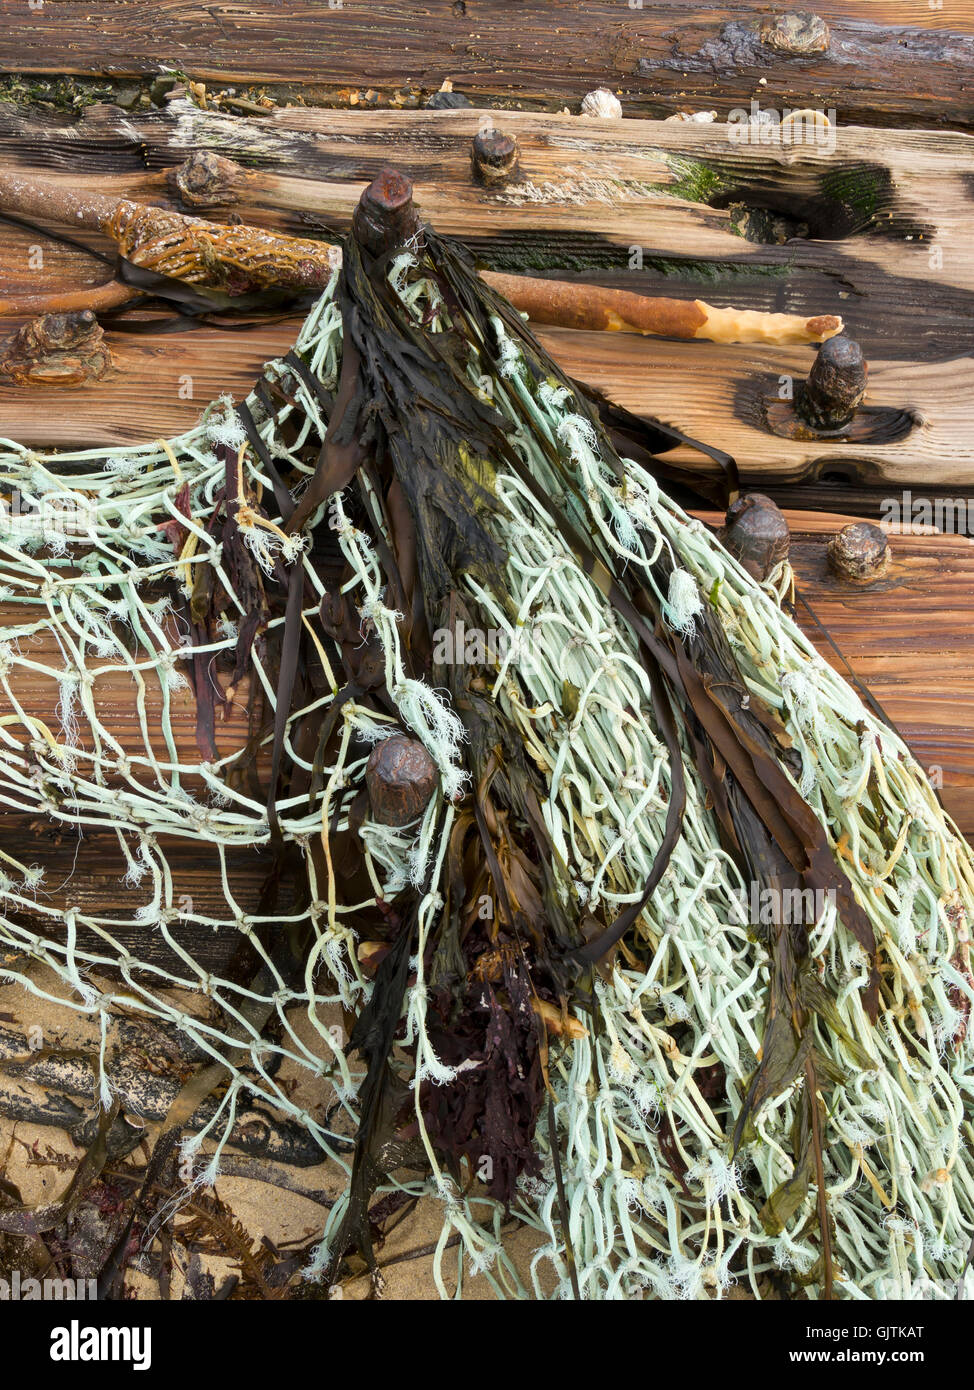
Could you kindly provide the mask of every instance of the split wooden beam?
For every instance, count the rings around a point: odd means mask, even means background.
[[[439,228],[463,238],[490,269],[749,309],[841,314],[871,366],[862,426],[840,439],[795,438],[786,394],[808,376],[811,349],[730,351],[716,345],[569,334],[548,342],[572,372],[620,395],[628,406],[727,447],[761,486],[841,480],[859,491],[907,486],[949,493],[974,488],[974,377],[969,326],[974,307],[974,245],[965,232],[974,211],[969,173],[971,138],[953,133],[838,129],[834,151],[733,143],[722,126],[503,113],[520,151],[515,181],[488,190],[471,177],[470,143],[487,112],[350,112],[294,108],[257,121],[206,111],[180,100],[164,111],[133,117],[115,107],[95,107],[70,127],[9,107],[0,109],[0,172],[38,173],[79,192],[170,204],[178,166],[202,148],[247,170],[205,214],[224,221],[231,212],[270,231],[327,238],[344,230],[364,183],[389,162],[414,178],[420,211]],[[244,335],[198,333],[133,339],[108,332],[113,354],[132,391],[96,384],[74,394],[26,403],[23,393],[0,386],[0,433],[39,445],[131,441],[141,418],[152,435],[188,428],[208,394],[248,389],[263,361],[293,340],[297,321]],[[84,254],[14,227],[0,229],[0,277],[11,296],[99,284],[108,270]]]
[[[680,0],[642,0],[636,8],[611,0],[529,0],[514,7],[505,0],[438,0],[422,7],[400,0],[289,1],[286,7],[269,3],[209,4],[167,0],[148,6],[121,5],[111,0],[43,0],[38,6],[8,5],[0,38],[0,70],[30,74],[72,74],[128,80],[156,75],[164,65],[153,55],[163,55],[188,78],[217,89],[235,87],[314,103],[418,105],[447,78],[476,105],[507,104],[538,110],[576,109],[587,91],[604,85],[618,94],[630,115],[657,116],[674,110],[713,107],[723,114],[758,97],[766,105],[833,107],[840,121],[893,125],[969,124],[972,112],[974,3],[956,0],[939,9],[911,0],[818,0],[813,6],[765,7],[739,0],[689,7]]]

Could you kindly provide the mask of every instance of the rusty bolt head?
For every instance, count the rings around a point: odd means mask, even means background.
[[[471,161],[475,177],[486,186],[497,186],[508,180],[515,173],[518,156],[517,139],[496,129],[480,130],[472,142]]]
[[[885,575],[890,568],[891,554],[887,534],[879,527],[869,522],[857,522],[844,527],[828,542],[827,557],[829,566],[836,575],[847,582],[862,584],[872,583]]]
[[[805,11],[796,11],[768,18],[761,24],[760,37],[762,44],[784,55],[796,57],[809,57],[828,50],[830,42],[830,31],[826,22],[818,15]]]
[[[797,402],[798,411],[808,423],[821,430],[839,430],[851,421],[864,398],[869,370],[859,344],[842,333],[826,340],[819,348],[806,385]]]
[[[439,783],[439,773],[434,761],[420,741],[404,736],[396,735],[377,743],[368,760],[365,775],[374,820],[382,824],[399,827],[414,821],[425,811]]]
[[[236,187],[240,180],[254,177],[233,161],[208,150],[201,150],[193,153],[179,166],[168,171],[167,182],[183,203],[190,208],[203,208],[229,204],[237,201]]]
[[[363,192],[354,214],[352,227],[355,238],[371,255],[377,256],[404,244],[414,235],[419,226],[418,217],[412,200],[413,192],[411,182],[397,170],[387,166]]]
[[[718,533],[719,538],[727,549],[753,578],[762,581],[788,556],[790,535],[787,523],[782,513],[772,499],[760,493],[750,493],[737,499],[727,510],[725,525]]]

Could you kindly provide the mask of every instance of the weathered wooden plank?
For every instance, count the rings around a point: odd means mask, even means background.
[[[301,320],[290,320],[254,331],[238,332],[202,328],[171,336],[164,333],[137,335],[107,332],[114,368],[104,379],[75,390],[58,387],[21,387],[0,383],[0,436],[46,448],[95,447],[102,445],[130,445],[183,433],[194,425],[204,407],[226,389],[239,399],[251,389],[265,361],[284,353],[294,341]],[[18,320],[5,321],[13,330]]]
[[[974,542],[958,536],[900,535],[892,537],[893,562],[888,576],[875,586],[858,590],[838,582],[825,565],[826,539],[851,519],[847,516],[789,512],[793,562],[801,594],[839,647],[842,657],[822,638],[803,603],[796,614],[826,659],[848,679],[850,668],[880,702],[940,790],[944,804],[964,834],[974,837],[974,674],[969,661],[969,633],[974,610]],[[61,902],[88,916],[104,917],[123,923],[111,934],[135,955],[181,972],[182,968],[159,934],[131,920],[145,897],[142,888],[124,886],[126,864],[114,836],[87,828],[81,842],[73,828],[32,817],[6,815],[0,821],[0,846],[23,858],[25,845],[30,845],[30,861],[45,869],[45,882]],[[216,855],[204,841],[167,839],[163,845],[173,876],[173,903],[182,911],[219,919],[226,913]],[[171,928],[205,970],[224,972],[242,943],[236,930],[214,932],[176,921]],[[230,854],[229,873],[236,901],[245,912],[255,910],[268,865],[266,854],[238,849]],[[119,732],[127,720],[123,690],[115,696]],[[83,933],[82,945],[99,947],[90,933]],[[52,931],[34,917],[30,925]],[[701,514],[716,524],[715,514]]]
[[[167,195],[161,174],[198,148],[220,152],[248,168],[233,205],[250,220],[296,229],[344,227],[363,184],[390,162],[413,179],[422,209],[440,229],[466,238],[499,269],[593,269],[605,274],[632,273],[630,247],[642,248],[644,270],[714,283],[762,280],[768,295],[796,275],[830,288],[836,303],[894,312],[904,294],[911,311],[922,305],[946,316],[949,346],[962,342],[961,327],[950,319],[950,288],[971,290],[974,256],[964,230],[971,211],[971,138],[948,132],[891,132],[839,128],[830,145],[740,142],[728,126],[503,114],[502,126],[519,140],[519,169],[511,183],[490,191],[472,180],[469,155],[471,137],[495,115],[483,111],[400,113],[284,110],[265,120],[243,120],[178,101],[166,110],[134,118],[113,107],[92,107],[76,125],[52,124],[0,105],[0,166],[38,170],[108,192],[158,201]],[[891,342],[903,339],[901,317],[886,333]],[[971,305],[964,296],[953,315],[967,318]],[[756,212],[783,220],[763,228]]]
[[[419,205],[437,227],[462,237],[490,264],[751,308],[842,314],[872,364],[867,417],[848,437],[830,441],[785,439],[788,409],[777,400],[784,378],[805,376],[812,350],[761,349],[577,334],[549,338],[571,371],[608,389],[631,406],[722,444],[737,455],[747,476],[769,484],[838,476],[861,488],[886,483],[944,489],[973,487],[970,324],[974,303],[974,246],[966,232],[971,214],[971,137],[953,133],[838,130],[835,151],[732,144],[726,127],[508,114],[503,124],[519,137],[520,169],[513,184],[488,192],[470,177],[469,142],[484,112],[357,113],[290,109],[258,122],[205,111],[179,101],[170,110],[132,119],[116,108],[93,108],[76,124],[41,122],[7,107],[0,114],[0,166],[34,169],[77,186],[157,201],[169,196],[164,174],[195,148],[214,149],[249,167],[236,203],[213,211],[303,233],[344,230],[363,183],[388,161],[415,177]],[[262,360],[285,347],[293,324],[248,334],[206,333],[127,339],[110,333],[119,375],[69,397],[0,388],[0,433],[36,444],[123,442],[187,427],[210,394],[247,389]],[[107,270],[82,254],[45,244],[43,270],[29,268],[36,234],[5,227],[0,235],[0,277],[16,292],[100,279]],[[747,205],[804,219],[820,233],[774,245],[742,237],[740,207]]]
[[[134,678],[119,661],[94,659],[91,697],[101,723],[110,729],[127,756],[145,755],[146,749]],[[50,671],[48,676],[35,669],[19,672],[15,678],[16,692],[22,707],[32,716],[42,720],[57,738],[62,727],[60,678],[64,673],[65,657],[54,631],[47,630],[29,637],[30,661]],[[196,741],[196,702],[190,686],[191,664],[182,660],[172,668],[185,682],[168,691],[169,717],[177,757],[190,763],[198,762],[200,756]],[[249,716],[255,693],[246,679],[235,692],[231,706],[216,719],[214,735],[218,756],[225,757],[244,751],[250,735]],[[160,679],[154,672],[144,671],[143,709],[147,728],[154,732],[162,728],[163,691]],[[9,629],[38,622],[38,612],[9,599],[0,606],[0,639],[5,638]],[[93,747],[87,717],[77,717],[77,747],[89,750]],[[182,638],[174,622],[166,634],[173,651],[179,651]],[[13,713],[6,696],[0,693],[0,715]],[[161,741],[155,745],[156,755],[167,761],[167,754]],[[145,661],[144,652],[136,658]]]
[[[843,479],[873,486],[882,498],[908,488],[925,494],[974,485],[974,397],[970,394],[971,359],[943,365],[872,361],[869,400],[875,408],[915,411],[918,422],[899,443],[869,446],[840,441],[785,440],[753,423],[764,403],[776,404],[780,376],[804,377],[812,360],[810,349],[724,346],[552,329],[538,335],[569,374],[595,385],[634,412],[652,416],[734,453],[749,485]],[[0,436],[47,448],[127,445],[191,429],[204,405],[227,389],[238,399],[251,388],[265,360],[285,352],[295,338],[297,319],[238,334],[204,327],[182,335],[130,336],[108,332],[115,369],[110,377],[78,389],[0,385]],[[699,456],[686,455],[687,464],[699,465]]]
[[[791,558],[800,590],[856,675],[873,693],[935,783],[941,784],[943,804],[967,836],[974,836],[974,672],[970,660],[970,635],[974,606],[974,541],[961,535],[891,535],[892,567],[884,581],[861,589],[839,582],[826,567],[826,540],[847,520],[820,513],[786,512],[792,532]],[[850,672],[819,632],[802,604],[795,615],[825,658],[848,679]]]
[[[293,0],[286,6],[274,3],[195,4],[172,0],[134,6],[115,0],[43,0],[39,7],[8,3],[0,43],[0,66],[8,71],[138,76],[170,66],[208,84],[277,84],[319,101],[417,101],[448,76],[475,102],[508,102],[545,110],[576,102],[590,89],[604,84],[619,92],[632,113],[646,115],[702,104],[726,111],[757,94],[776,104],[833,106],[842,118],[894,124],[970,121],[974,7],[966,0],[938,9],[902,0],[822,0],[815,9],[830,27],[827,42],[815,37],[788,48],[780,33],[772,37],[775,11],[743,1],[688,8],[671,0],[643,0],[635,8],[601,0],[579,5],[573,0],[515,3],[510,0],[431,0],[424,6],[378,0]]]
[[[72,826],[58,825],[42,817],[32,818],[6,814],[0,827],[0,847],[42,870],[46,906],[110,921],[112,937],[136,959],[157,964],[186,979],[189,967],[167,944],[156,927],[137,922],[136,912],[152,895],[145,882],[137,886],[126,880],[127,864],[115,834],[86,827],[82,836]],[[163,836],[158,843],[170,867],[175,918],[169,925],[170,934],[193,956],[201,969],[221,973],[236,954],[248,960],[253,957],[236,927],[204,928],[185,920],[189,914],[222,922],[232,915],[223,892],[219,858],[213,847],[202,841]],[[227,852],[228,877],[237,903],[244,913],[255,913],[270,860],[258,851],[237,849]],[[24,912],[17,920],[51,939],[63,940],[63,927],[47,916]],[[111,952],[92,930],[82,927],[77,938],[80,948],[111,956]]]
[[[402,112],[278,109],[259,121],[204,109],[182,98],[163,109],[133,116],[113,106],[91,106],[77,122],[54,121],[0,103],[2,166],[95,176],[104,190],[160,198],[164,186],[151,172],[167,169],[200,148],[232,157],[254,175],[238,191],[247,214],[298,215],[304,223],[346,218],[360,187],[390,162],[413,180],[428,216],[451,221],[442,229],[489,240],[520,228],[554,238],[552,265],[561,250],[557,237],[584,227],[590,246],[587,264],[613,268],[599,242],[627,249],[634,239],[659,249],[676,230],[690,239],[669,251],[687,257],[748,257],[753,266],[813,263],[836,275],[848,267],[824,258],[831,251],[886,264],[895,250],[919,263],[937,236],[948,284],[968,265],[962,221],[970,202],[971,137],[950,131],[895,131],[842,126],[785,139],[772,131],[746,139],[736,124],[598,119],[477,110]],[[500,188],[486,190],[471,177],[470,142],[482,125],[496,123],[519,140],[516,176]],[[763,241],[744,215],[749,207],[780,214],[792,222]],[[536,255],[523,268],[541,265]]]

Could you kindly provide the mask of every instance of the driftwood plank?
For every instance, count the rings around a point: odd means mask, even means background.
[[[114,0],[43,0],[38,8],[8,5],[0,41],[0,67],[8,71],[139,76],[169,66],[211,84],[273,84],[317,101],[415,103],[449,77],[476,103],[500,102],[547,110],[578,102],[586,91],[603,84],[617,90],[633,114],[648,115],[704,104],[725,112],[760,92],[773,103],[834,107],[841,119],[888,124],[969,123],[974,8],[969,0],[955,0],[941,10],[907,0],[823,0],[814,7],[830,31],[813,30],[789,46],[774,19],[782,12],[744,2],[689,7],[674,0],[644,0],[632,7],[606,0],[547,0],[513,5],[509,0],[433,0],[424,6],[375,0],[293,0],[286,6],[274,3],[193,4],[172,0],[135,6]]]
[[[97,673],[90,691],[100,722],[111,731],[127,756],[146,754],[134,678],[119,662],[94,660]],[[46,630],[28,639],[32,662],[49,669],[49,676],[34,670],[17,674],[16,694],[24,710],[45,723],[57,738],[61,725],[61,693],[58,682],[65,668],[65,657],[53,631]],[[181,662],[173,668],[186,682],[168,692],[170,725],[177,757],[188,762],[198,762],[200,755],[196,742],[196,702],[189,683],[192,673],[190,662]],[[244,751],[250,736],[249,713],[255,694],[249,679],[241,682],[228,709],[215,722],[215,740],[218,756],[225,757]],[[151,733],[162,728],[163,694],[159,677],[150,672],[143,673],[145,722]],[[37,622],[37,612],[7,599],[0,608],[0,639],[13,627]],[[78,716],[78,746],[89,750],[92,746],[87,718]],[[180,635],[174,623],[167,634],[173,650],[179,650]],[[13,713],[5,695],[0,695],[0,715]],[[165,746],[161,740],[154,744],[155,755],[167,761]]]
[[[251,389],[265,361],[284,353],[292,345],[300,325],[300,318],[248,332],[201,328],[182,334],[131,335],[107,332],[114,367],[105,378],[80,388],[0,386],[0,435],[39,447],[55,448],[131,445],[184,432],[196,423],[203,408],[226,390],[239,399]],[[14,329],[18,320],[6,322]]]
[[[137,910],[152,896],[145,886],[126,882],[127,864],[115,834],[85,828],[83,836],[73,827],[57,825],[46,819],[6,815],[0,833],[0,847],[42,869],[46,906],[112,921],[112,936],[138,960],[162,966],[184,979],[190,975],[186,965],[167,944],[157,928],[135,921]],[[160,837],[159,843],[172,873],[172,901],[176,916],[168,928],[176,941],[189,951],[203,971],[223,972],[235,956],[250,962],[253,956],[236,927],[204,928],[184,920],[189,913],[221,922],[231,915],[223,892],[219,859],[213,848],[198,840]],[[236,901],[244,913],[255,913],[270,861],[267,855],[254,850],[234,850],[227,853],[228,874]],[[41,914],[23,912],[17,922],[52,939],[63,940],[63,928]],[[83,926],[78,933],[81,948],[112,955],[95,933]]]
[[[869,400],[876,408],[914,411],[919,422],[900,443],[856,447],[845,441],[790,441],[754,425],[764,404],[775,406],[780,377],[803,378],[811,362],[811,350],[684,343],[554,329],[538,331],[540,339],[570,374],[598,387],[632,411],[657,418],[735,454],[747,484],[837,481],[862,482],[879,501],[908,489],[921,496],[954,488],[962,494],[974,487],[974,398],[970,393],[970,361],[944,366],[872,361]],[[204,327],[182,335],[130,336],[108,332],[115,370],[107,378],[80,388],[0,386],[0,436],[46,448],[125,446],[191,429],[205,404],[226,390],[239,399],[252,387],[265,361],[288,350],[300,321],[290,320],[241,334]],[[687,453],[685,462],[698,467],[700,456]]]
[[[46,122],[8,107],[0,114],[0,167],[37,170],[72,184],[160,202],[171,196],[164,175],[196,147],[217,150],[249,168],[232,204],[212,211],[306,234],[342,232],[364,182],[389,161],[414,177],[420,206],[437,227],[463,237],[487,264],[755,308],[842,314],[871,364],[868,410],[848,436],[828,441],[788,438],[789,409],[778,397],[811,366],[811,350],[731,347],[571,333],[548,338],[570,371],[603,386],[629,405],[731,449],[749,478],[770,485],[840,478],[856,488],[973,489],[970,321],[974,306],[974,246],[965,232],[972,214],[971,137],[953,133],[838,129],[835,151],[733,144],[724,127],[505,113],[503,124],[519,137],[520,169],[512,185],[489,192],[471,180],[468,144],[484,112],[350,112],[290,109],[258,122],[202,110],[182,100],[166,110],[133,119],[114,107],[93,108],[76,124]],[[132,340],[109,333],[119,373],[112,381],[70,394],[25,392],[0,385],[0,433],[36,444],[123,442],[187,427],[207,398],[223,389],[246,390],[262,360],[286,345],[292,324],[248,334],[197,333]],[[82,253],[45,244],[43,269],[29,268],[37,234],[6,227],[0,235],[0,275],[12,294],[103,279],[108,270]],[[817,234],[777,243],[750,239],[756,214],[783,216]]]

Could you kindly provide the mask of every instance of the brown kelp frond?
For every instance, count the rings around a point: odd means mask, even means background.
[[[376,1186],[386,1172],[380,1149],[393,1133],[397,1110],[402,1104],[402,1096],[395,1100],[396,1078],[390,1066],[395,1036],[400,1025],[415,927],[415,903],[398,925],[397,935],[391,949],[378,967],[372,995],[360,1014],[346,1048],[350,1055],[358,1049],[366,1062],[367,1072],[358,1093],[360,1112],[346,1211],[331,1252],[332,1268],[337,1270],[346,1251],[354,1246],[374,1275],[377,1271],[369,1217],[369,1204]]]
[[[704,606],[691,640],[667,622],[662,600],[673,570],[664,553],[649,571],[621,565],[590,520],[590,500],[573,456],[527,406],[511,377],[523,371],[532,382],[573,396],[574,426],[623,487],[627,470],[608,431],[656,465],[649,448],[668,442],[661,431],[639,438],[638,422],[567,381],[511,308],[479,280],[468,257],[448,240],[418,229],[407,247],[386,247],[374,257],[353,241],[346,252],[340,290],[347,353],[330,440],[360,464],[368,457],[378,479],[392,471],[414,556],[428,634],[485,625],[485,611],[469,592],[468,578],[503,601],[502,555],[494,535],[494,468],[502,465],[518,478],[551,520],[571,554],[634,635],[653,695],[653,714],[669,754],[671,790],[665,833],[639,897],[612,919],[586,917],[565,893],[568,866],[559,862],[539,811],[545,796],[544,773],[525,758],[522,735],[490,690],[490,667],[453,659],[428,666],[434,685],[445,686],[466,730],[464,757],[473,789],[473,811],[452,831],[446,910],[430,963],[444,1019],[465,1038],[435,1029],[436,1050],[449,1065],[465,1055],[476,1063],[465,1078],[425,1089],[430,1133],[454,1161],[478,1143],[489,1156],[496,1140],[474,1124],[469,1097],[478,1093],[488,1044],[472,1042],[484,1030],[498,1034],[497,999],[484,981],[482,959],[513,951],[533,995],[584,998],[578,971],[615,947],[639,919],[664,875],[681,834],[686,752],[694,749],[727,847],[745,872],[765,876],[781,868],[810,887],[835,893],[846,924],[871,953],[872,931],[832,853],[824,830],[795,785],[796,766],[783,725],[757,701],[753,709],[722,631]],[[738,1121],[738,1134],[764,1101],[788,1088],[814,1062],[809,1017],[772,1001],[767,1020],[768,1047]],[[494,907],[487,931],[472,914],[471,883]],[[512,1171],[499,1146],[495,1191],[511,1192]],[[527,464],[526,437],[550,474],[545,481]],[[391,591],[406,597],[401,572],[387,564]],[[729,495],[736,481],[729,462],[718,485]],[[349,480],[330,469],[327,485]],[[406,630],[417,613],[414,588]],[[779,969],[779,987],[796,987]],[[469,978],[483,981],[471,998]],[[875,1016],[875,966],[870,1008]]]
[[[655,718],[681,777],[685,746],[693,746],[728,848],[755,882],[770,885],[786,880],[835,897],[841,918],[873,960],[866,1008],[874,1021],[878,1010],[878,971],[873,930],[831,848],[826,832],[796,786],[801,769],[783,725],[771,710],[750,699],[722,630],[704,602],[695,605],[700,615],[689,640],[667,623],[658,594],[666,592],[672,571],[662,556],[650,576],[641,577],[634,567],[619,573],[604,545],[596,555],[578,524],[586,509],[568,455],[542,436],[537,441],[561,488],[561,502],[550,492],[539,498],[579,562],[593,577],[601,572],[605,595],[636,633],[653,682]],[[772,979],[761,1061],[739,1112],[733,1142],[735,1151],[764,1103],[798,1085],[805,1088],[794,1122],[795,1173],[767,1201],[768,1230],[783,1228],[805,1200],[811,1183],[817,1184],[822,1282],[830,1298],[833,1280],[830,1220],[825,1203],[820,1087],[842,1078],[814,1044],[814,1021],[836,1024],[836,1011],[828,993],[808,972],[805,928],[794,937],[782,926],[770,940]],[[492,316],[501,319],[523,352],[526,369],[536,380],[565,381],[515,315],[480,289],[463,260],[441,239],[429,237],[427,244],[436,261],[436,283],[481,344],[481,363],[488,357]],[[578,390],[574,398],[585,427],[591,428],[600,459],[622,479],[626,471],[614,447],[617,438],[646,461],[649,452],[628,421],[604,401],[587,402]],[[640,899],[575,953],[592,961],[619,942],[637,919],[661,879],[680,832],[680,796],[674,795],[666,834]],[[536,494],[539,488],[519,457],[508,455],[506,461]],[[684,729],[681,740],[668,715],[672,704]],[[728,468],[720,485],[731,496],[735,477]],[[517,422],[522,431],[532,431],[533,422],[526,411]],[[856,1047],[843,1028],[840,1035],[854,1054]],[[670,480],[686,487],[686,474]]]
[[[495,382],[510,375],[513,363],[504,359],[494,321],[502,325],[505,335],[517,345],[526,371],[535,384],[549,383],[572,392],[574,410],[598,433],[602,459],[621,482],[626,476],[622,455],[636,459],[671,490],[671,494],[698,504],[706,500],[725,507],[737,494],[739,484],[735,462],[730,455],[660,422],[637,417],[589,385],[571,380],[548,354],[516,309],[478,277],[470,254],[459,243],[424,228],[424,242],[430,255],[423,267],[431,275],[446,304],[471,342],[478,344],[484,363]],[[555,445],[516,398],[505,396],[505,410],[517,412],[517,431],[527,432],[541,449],[569,494],[576,493],[578,480],[563,449]],[[660,456],[679,445],[689,446],[711,461],[710,469],[688,470]]]
[[[471,390],[465,373],[471,351],[459,335],[446,332],[432,333],[411,323],[389,285],[383,260],[366,264],[367,253],[353,240],[346,251],[340,285],[346,352],[351,349],[355,378],[336,444],[357,440],[359,449],[373,457],[380,470],[387,458],[410,507],[419,555],[419,566],[428,617],[454,588],[457,574],[469,573],[501,592],[501,550],[483,523],[493,504],[490,460],[507,431],[502,417]]]

